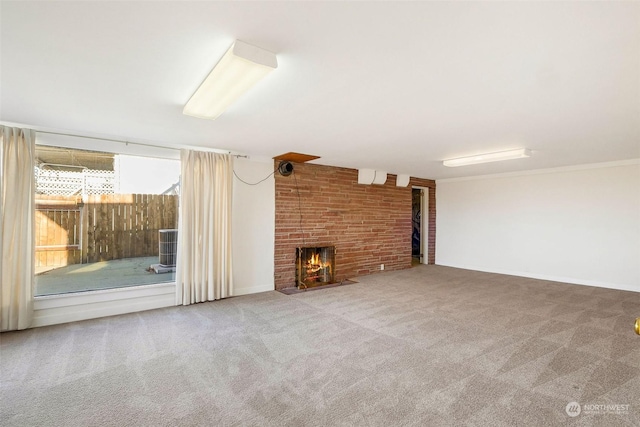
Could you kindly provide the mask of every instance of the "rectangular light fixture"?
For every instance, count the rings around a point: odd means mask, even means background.
[[[530,157],[531,153],[531,150],[524,148],[517,149],[499,152],[489,153],[459,158],[444,160],[442,165],[449,167],[454,167],[491,162],[515,159]]]
[[[219,116],[234,102],[271,71],[278,67],[276,55],[263,49],[248,44],[237,40],[227,51],[186,104],[183,110],[183,114],[200,118],[215,119]]]

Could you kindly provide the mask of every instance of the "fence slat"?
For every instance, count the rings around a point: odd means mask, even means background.
[[[111,194],[109,195],[88,195],[83,205],[76,196],[59,196],[55,197],[38,195],[38,204],[36,208],[36,248],[40,247],[36,254],[36,266],[57,266],[78,263],[87,263],[133,257],[158,256],[158,229],[177,229],[177,216],[178,196],[172,195]]]
[[[35,256],[36,267],[56,266],[63,266],[73,263],[78,251],[77,246],[79,242],[74,231],[76,222],[80,217],[80,213],[76,198],[41,195],[36,195],[35,228],[36,258]]]
[[[123,257],[122,248],[122,243],[120,230],[122,225],[121,205],[120,200],[115,200],[112,206],[113,212],[113,251],[113,255],[115,259],[120,259]]]

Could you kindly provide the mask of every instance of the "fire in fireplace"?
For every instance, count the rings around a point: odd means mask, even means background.
[[[334,283],[335,257],[335,246],[327,246],[325,247],[301,247],[296,249],[296,286],[301,287],[311,287]]]

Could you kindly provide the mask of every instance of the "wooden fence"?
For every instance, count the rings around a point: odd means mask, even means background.
[[[36,196],[35,228],[36,244],[36,267],[61,266],[80,263],[81,259],[80,241],[82,232],[81,228],[82,224],[81,212],[78,204],[82,200],[75,197],[53,196]]]
[[[153,256],[157,256],[159,251],[159,229],[177,229],[178,205],[178,195],[122,194],[84,196],[84,201],[78,196],[36,196],[36,267],[55,266],[103,261],[126,258]]]

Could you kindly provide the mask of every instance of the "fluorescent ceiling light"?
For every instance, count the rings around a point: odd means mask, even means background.
[[[466,157],[446,160],[442,161],[444,166],[455,167],[483,163],[530,157],[531,151],[525,148],[517,149],[499,152],[489,153]]]
[[[234,102],[271,71],[277,67],[277,59],[275,54],[240,41],[236,41],[223,56],[208,76],[203,82],[184,107],[183,114],[200,118],[215,119],[220,115]]]

